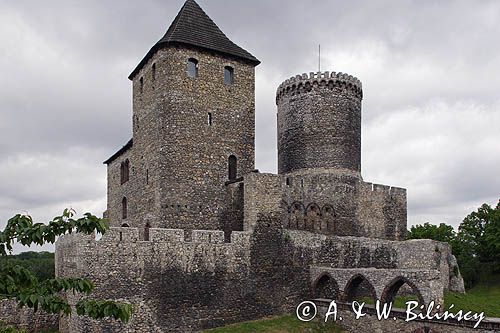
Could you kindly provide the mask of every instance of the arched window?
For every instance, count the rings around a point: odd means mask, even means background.
[[[128,212],[127,205],[127,201],[126,197],[123,197],[122,202],[122,219],[126,219],[127,217]]]
[[[130,163],[128,159],[125,160],[125,161],[121,163],[120,170],[120,176],[121,184],[122,184],[126,183],[129,179],[130,165]]]
[[[233,180],[236,179],[237,175],[237,160],[236,156],[232,155],[228,157],[228,172],[229,180]]]
[[[234,82],[234,68],[229,66],[225,66],[224,69],[224,83],[227,85],[232,85]]]
[[[189,60],[188,58],[187,68],[187,72],[189,77],[194,78],[198,77],[198,60],[194,59],[195,58],[190,58]]]
[[[152,81],[154,82],[156,79],[156,63],[153,63],[152,68]]]
[[[150,239],[150,229],[151,227],[149,223],[146,223],[144,230],[144,239],[145,241],[149,241]]]
[[[140,89],[140,93],[144,92],[143,91],[144,85],[144,81],[142,76],[139,81]]]

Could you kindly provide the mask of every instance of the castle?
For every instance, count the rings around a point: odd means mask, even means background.
[[[427,240],[404,241],[407,228],[406,189],[364,182],[361,175],[361,108],[363,93],[361,82],[349,74],[322,72],[297,75],[283,82],[277,89],[276,97],[278,124],[278,174],[264,174],[255,169],[255,68],[260,62],[251,54],[230,41],[194,0],[187,0],[162,39],[155,44],[129,76],[133,86],[133,138],[105,162],[108,170],[108,202],[106,214],[113,228],[100,239],[75,235],[64,236],[56,243],[56,274],[60,277],[77,276],[90,277],[96,284],[95,297],[130,301],[135,310],[131,323],[125,325],[111,320],[97,321],[77,316],[61,319],[60,332],[188,332],[291,311],[303,300],[319,297],[351,301],[363,295],[388,301],[405,285],[424,303],[443,300],[443,292],[448,289],[463,291],[463,283],[448,244]],[[73,304],[81,296],[67,294]]]

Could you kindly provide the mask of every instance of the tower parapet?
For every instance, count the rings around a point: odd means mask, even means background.
[[[357,78],[348,74],[340,72],[332,72],[326,71],[324,72],[316,72],[304,73],[300,75],[293,76],[281,83],[277,90],[276,97],[276,102],[278,105],[278,100],[284,95],[290,93],[300,93],[302,88],[305,88],[307,84],[314,85],[314,83],[321,85],[323,81],[328,85],[330,84],[342,83],[346,84],[347,88],[356,90],[362,96],[362,82]]]
[[[308,74],[297,75],[283,82],[277,90],[276,102],[278,107],[278,169],[280,174],[309,169],[326,168],[348,173],[360,178],[361,162],[361,115],[362,85],[359,79],[347,74],[332,72],[312,72]]]

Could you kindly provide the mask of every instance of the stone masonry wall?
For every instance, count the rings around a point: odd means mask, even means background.
[[[317,233],[344,236],[356,236],[396,240],[404,239],[407,225],[406,190],[400,188],[368,183],[361,181],[357,177],[332,169],[319,168],[292,172],[285,175],[257,174],[251,176],[245,176],[244,185],[249,193],[244,200],[250,200],[252,194],[256,198],[251,202],[245,202],[246,218],[256,215],[255,207],[266,204],[271,196],[275,206],[274,211],[280,210],[285,218],[284,223],[285,228],[293,230],[307,230]]]
[[[9,300],[0,300],[0,320],[7,324],[27,331],[30,333],[35,333],[50,330],[58,330],[59,315],[48,314],[42,311],[35,312],[31,309],[27,308],[19,308],[16,302]]]
[[[340,73],[320,72],[300,75],[286,81],[278,88],[276,100],[278,108],[278,169],[280,174],[302,169],[309,169],[322,167],[353,171],[359,174],[361,169],[361,107],[362,93],[361,82],[351,76]]]
[[[132,322],[126,326],[113,321],[99,322],[76,316],[64,319],[61,324],[61,332],[108,332],[105,330],[125,332],[178,331],[188,332],[266,315],[269,310],[256,306],[255,290],[260,288],[247,284],[252,283],[250,268],[250,235],[244,232],[232,232],[231,243],[224,242],[224,231],[193,231],[190,242],[184,241],[184,230],[150,229],[150,242],[140,241],[139,230],[134,228],[112,228],[99,242],[89,237],[79,238],[72,236],[66,236],[57,242],[57,276],[85,276],[96,282],[96,289],[92,297],[130,301],[136,306]],[[72,303],[76,303],[79,299],[67,294]]]
[[[156,228],[209,229],[223,229],[228,218],[225,214],[231,211],[226,200],[225,183],[228,179],[228,157],[234,155],[237,159],[237,178],[254,170],[255,110],[255,70],[253,65],[237,59],[185,47],[169,47],[158,51],[133,79],[133,147],[108,167],[108,212],[113,225],[121,226],[121,200],[126,194],[130,211],[128,225],[141,228],[147,223]],[[130,156],[131,164],[131,180],[121,186],[119,180],[119,163]],[[198,77],[192,78],[187,75],[187,62],[191,57],[198,61]],[[224,82],[224,66],[234,67],[234,84],[228,86]]]

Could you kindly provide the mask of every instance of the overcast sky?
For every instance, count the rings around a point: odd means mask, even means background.
[[[457,226],[465,215],[483,203],[497,204],[500,193],[500,1],[393,1],[197,0],[230,39],[249,51],[262,61],[256,73],[256,167],[263,172],[277,172],[275,91],[278,85],[290,76],[318,69],[318,44],[322,45],[322,69],[349,73],[363,81],[362,174],[367,181],[408,188],[409,224],[445,222]],[[153,44],[161,38],[183,4],[183,0],[143,1],[3,1],[0,6],[0,227],[4,226],[7,219],[19,212],[27,212],[41,222],[61,213],[65,207],[73,207],[80,213],[88,211],[100,216],[106,205],[106,169],[102,162],[131,138],[131,84],[127,77]]]

